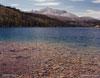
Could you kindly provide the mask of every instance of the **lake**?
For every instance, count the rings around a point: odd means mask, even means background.
[[[36,42],[45,42],[56,43],[60,43],[67,44],[73,47],[90,48],[90,47],[93,48],[99,49],[100,45],[100,29],[98,28],[85,28],[78,27],[74,28],[0,28],[0,41],[15,42],[13,41],[18,42],[25,42],[23,41],[28,42],[28,41],[31,42],[29,41]]]

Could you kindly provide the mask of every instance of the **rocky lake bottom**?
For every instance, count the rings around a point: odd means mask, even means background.
[[[49,43],[29,42],[0,42],[0,78],[100,78],[100,51],[98,50],[88,50],[90,49],[85,50],[77,48],[73,48],[68,46],[64,44],[56,43]]]

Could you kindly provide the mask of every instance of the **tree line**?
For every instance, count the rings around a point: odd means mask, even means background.
[[[0,27],[68,27],[73,26],[71,24],[67,23],[64,22],[53,18],[51,18],[47,16],[38,14],[30,13],[23,12],[18,9],[9,7],[10,6],[6,6],[0,5]]]

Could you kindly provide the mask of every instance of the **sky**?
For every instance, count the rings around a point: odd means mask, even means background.
[[[100,19],[100,0],[0,0],[0,4],[7,6],[17,7],[15,8],[20,9],[24,11],[29,11],[33,9],[34,10],[38,10],[46,7],[55,8],[63,10],[67,10],[65,11],[75,14],[79,16],[88,16]]]

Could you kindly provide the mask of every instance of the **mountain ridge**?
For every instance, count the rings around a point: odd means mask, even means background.
[[[38,14],[32,13],[23,12],[18,9],[7,6],[0,5],[0,27],[68,27],[73,26],[71,24],[67,23],[64,22],[57,19],[51,18],[47,16]]]
[[[96,23],[97,25],[99,21],[100,23],[100,20],[92,17],[86,16],[88,17],[84,16],[86,17],[80,17],[76,15],[71,13],[64,10],[55,9],[47,7],[47,8],[42,9],[35,11],[31,12],[33,11],[29,11],[32,13],[40,14],[48,16],[48,17],[60,20],[64,22],[71,23],[69,24],[80,26],[94,26]]]
[[[100,21],[93,21],[95,20],[89,21],[90,20],[86,21],[81,21],[73,20],[77,18],[74,18],[69,20],[68,16],[67,19],[68,19],[67,21],[65,17],[63,18],[61,18],[62,16],[61,17],[57,16],[48,15],[48,16],[46,15],[35,13],[24,12],[18,9],[7,6],[0,5],[0,27],[94,27],[100,25]],[[64,12],[59,13],[58,11],[57,13],[61,14],[64,13],[68,13],[66,12],[62,11]]]
[[[35,11],[32,12],[34,13],[40,14],[49,15],[61,16],[68,17],[79,17],[77,15],[70,13],[64,10],[55,9],[47,7],[42,9]],[[33,11],[29,11],[31,12]]]
[[[65,10],[56,9],[54,8],[47,7],[39,10],[33,10],[29,12],[32,13],[33,13],[46,15],[51,16],[49,15],[54,16],[59,16],[66,17],[74,19],[74,18],[77,19],[75,18],[79,19],[78,18],[84,20],[85,18],[89,20],[93,20],[91,19],[96,20],[100,20],[89,16],[84,16],[80,17],[76,15]],[[83,18],[84,19],[82,19],[82,18]]]

